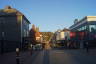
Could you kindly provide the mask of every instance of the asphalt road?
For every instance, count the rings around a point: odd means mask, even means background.
[[[96,64],[96,56],[94,55],[90,55],[87,53],[81,52],[83,51],[73,50],[42,50],[44,51],[40,51],[35,57],[34,60],[29,62],[29,64]]]
[[[33,51],[34,53],[33,52],[31,56],[29,51],[23,52],[21,53],[20,58],[20,64],[96,64],[96,51],[91,51],[88,53],[87,54],[86,50],[82,50],[76,49],[78,50],[74,49],[49,49],[51,50],[45,49],[47,50],[39,51]],[[15,55],[17,54],[13,53],[7,53],[3,55],[0,55],[0,64],[16,64],[16,60]]]

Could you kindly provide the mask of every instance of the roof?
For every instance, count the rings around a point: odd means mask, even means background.
[[[40,37],[41,33],[40,35],[40,32],[36,32],[35,35],[36,37]]]
[[[15,9],[10,7],[11,6],[7,6],[3,9],[0,9],[0,16],[13,16],[18,15],[16,16],[20,15],[24,17],[27,21],[30,25],[30,23],[29,20],[26,18],[24,14],[23,14],[19,11]]]
[[[90,21],[96,21],[96,16],[86,16],[80,20],[76,23],[69,27],[70,29],[78,24],[79,24],[85,21],[89,22]]]
[[[69,29],[65,28],[61,31],[71,31]]]

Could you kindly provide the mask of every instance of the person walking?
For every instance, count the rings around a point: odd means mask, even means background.
[[[86,51],[88,54],[89,50],[89,45],[87,41],[86,43]]]

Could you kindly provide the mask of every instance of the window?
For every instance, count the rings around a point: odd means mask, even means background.
[[[29,25],[25,19],[23,19],[23,25],[25,29],[29,30]]]
[[[85,29],[83,25],[82,30],[84,30]]]
[[[27,30],[27,35],[28,37],[29,33]]]
[[[95,32],[96,30],[96,25],[89,25],[89,31],[91,32]]]
[[[26,37],[26,30],[24,28],[24,37]]]
[[[83,30],[82,29],[82,27],[78,29],[80,30],[79,31]]]
[[[84,26],[84,30],[86,30],[86,26]]]

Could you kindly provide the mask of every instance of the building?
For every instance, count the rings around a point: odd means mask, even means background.
[[[36,35],[36,40],[38,43],[42,42],[42,35],[39,31],[39,27],[37,27],[36,30],[35,37]]]
[[[23,48],[25,42],[23,40],[26,38],[24,37],[28,37],[29,30],[29,26],[30,22],[28,20],[24,15],[25,14],[23,14],[17,10],[13,8],[9,7],[11,6],[6,6],[5,9],[1,9],[0,12],[0,52],[2,52],[15,51],[15,50],[17,47],[22,48]]]
[[[57,30],[52,37],[51,42],[52,40],[52,43],[58,44],[63,46],[67,46],[67,41],[70,40],[70,30],[65,28],[62,30]]]
[[[37,27],[34,26],[36,25],[32,25],[32,29],[31,27],[29,34],[30,39],[30,43],[34,45],[42,42],[42,34],[39,32],[39,28]]]
[[[42,41],[43,43],[47,43],[48,42],[49,43],[52,37],[53,33],[54,32],[41,32],[42,37]]]
[[[55,33],[56,39],[57,41],[62,40],[69,40],[70,38],[70,30],[65,28],[63,30],[59,30],[55,32],[56,34]]]
[[[56,39],[56,41],[62,40],[64,36],[64,32],[61,33],[61,30],[57,30],[55,33]],[[62,34],[63,34],[63,35],[62,36]],[[58,41],[58,43],[59,43],[59,42]]]
[[[30,41],[30,45],[31,44],[35,45],[36,43],[36,39],[35,35],[36,31],[35,29],[35,25],[32,25],[32,27],[29,32]]]
[[[70,41],[70,30],[65,28],[63,30],[64,34],[64,38],[63,39],[68,41],[69,39]]]
[[[87,16],[82,19],[81,20],[75,19],[74,24],[70,27],[71,33],[71,37],[73,33],[73,37],[70,39],[73,41],[77,44],[78,44],[77,47],[82,48],[84,48],[86,46],[86,42],[88,42],[88,46],[91,47],[96,47],[96,16]]]

